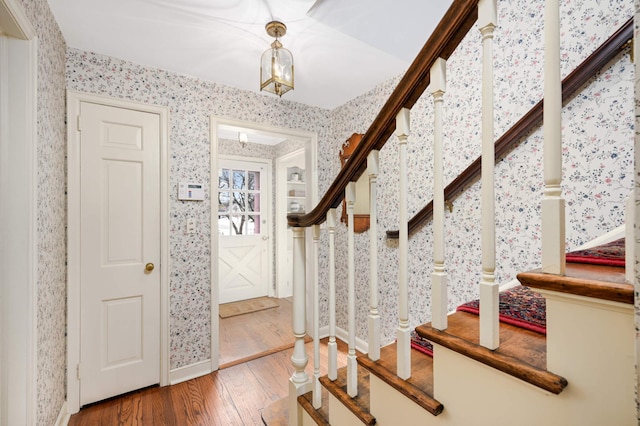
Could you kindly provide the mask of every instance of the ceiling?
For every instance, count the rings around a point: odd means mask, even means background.
[[[295,70],[295,90],[282,95],[284,99],[328,109],[337,107],[387,80],[404,72],[422,47],[453,0],[123,0],[47,0],[69,47],[94,52],[259,93],[259,58],[273,40],[265,31],[264,25],[271,20],[281,20],[289,28],[280,42],[293,53]]]

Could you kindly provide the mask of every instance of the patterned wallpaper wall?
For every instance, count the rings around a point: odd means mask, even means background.
[[[37,188],[37,240],[36,331],[36,425],[53,425],[66,398],[66,187],[65,65],[66,44],[46,0],[19,0],[37,35]]]
[[[329,112],[272,96],[252,93],[161,70],[146,67],[114,58],[68,48],[67,61],[67,84],[69,89],[127,99],[145,103],[169,107],[170,169],[170,369],[190,365],[210,358],[210,237],[210,172],[209,119],[210,115],[288,128],[317,132],[320,146],[328,139]],[[191,180],[204,182],[208,194],[205,201],[197,203],[181,202],[176,199],[178,181]],[[198,217],[201,233],[184,235],[185,217]],[[245,151],[234,153],[254,156],[256,149],[265,150],[248,144]]]
[[[567,207],[567,249],[572,249],[622,224],[624,199],[633,187],[633,71],[627,54],[622,54],[565,106],[563,113],[563,189]],[[513,279],[517,272],[540,266],[540,201],[542,194],[542,128],[530,135],[496,167],[496,254],[497,260],[496,281],[503,284]],[[499,137],[541,98],[543,57],[542,33],[543,3],[518,0],[498,0],[499,14],[495,37],[495,136]],[[445,184],[450,182],[480,154],[480,33],[474,27],[448,62],[445,102]],[[453,213],[445,213],[446,267],[449,274],[449,309],[477,296],[481,270],[479,190],[477,183],[454,201]],[[398,201],[397,142],[393,136],[380,154],[378,255],[383,342],[394,340],[397,326],[397,243],[386,239],[385,230],[398,229],[396,206]],[[633,14],[631,0],[561,1],[562,21],[562,76],[569,73]],[[364,131],[397,83],[394,79],[332,111],[330,148],[320,158],[320,193],[327,188],[340,167],[336,152],[351,133]],[[432,198],[432,101],[427,92],[412,110],[409,146],[409,213],[411,217]],[[432,269],[432,228],[428,223],[409,240],[410,321],[413,326],[430,320],[430,276]],[[337,310],[338,325],[346,329],[346,228],[340,225],[338,235],[338,300],[343,302]],[[356,291],[359,299],[365,299],[368,291],[368,234],[356,235]],[[357,337],[366,338],[367,306],[357,307]],[[327,265],[327,253],[323,250],[321,264]],[[327,282],[326,272],[322,271],[321,282]]]

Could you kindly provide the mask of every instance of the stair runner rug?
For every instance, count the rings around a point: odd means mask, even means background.
[[[546,334],[546,306],[545,299],[538,293],[525,286],[516,286],[499,294],[499,317],[500,321],[542,334]],[[427,340],[419,336],[414,329],[411,336],[411,346],[415,349],[428,355],[433,356],[432,344]],[[479,299],[477,299],[459,306],[456,310],[479,315]]]
[[[570,252],[566,254],[566,261],[572,263],[582,263],[611,266],[624,267],[625,265],[625,239],[622,238],[617,240],[589,249]]]

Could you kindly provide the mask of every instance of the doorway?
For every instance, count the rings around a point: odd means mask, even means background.
[[[68,338],[67,399],[70,413],[76,413],[81,405],[152,384],[168,385],[168,137],[166,109],[94,95],[68,91],[67,117],[78,117],[68,122]]]
[[[317,165],[316,156],[317,137],[314,133],[258,124],[239,120],[234,120],[211,116],[211,183],[218,183],[220,170],[225,157],[233,153],[237,157],[240,152],[244,160],[256,160],[250,157],[267,158],[273,160],[289,152],[302,148],[307,164],[315,165],[309,168],[310,186],[317,188]],[[222,328],[219,313],[219,304],[223,303],[220,294],[225,265],[221,251],[226,249],[223,235],[219,233],[219,219],[226,220],[219,210],[211,215],[211,229],[217,231],[211,233],[211,298],[212,302],[211,313],[211,341],[212,369],[217,370],[221,365],[221,345],[229,345],[229,334]],[[281,243],[277,237],[274,222],[278,220],[281,214],[274,202],[274,212],[270,226],[268,242],[272,254],[268,262],[271,267],[269,280],[273,283],[267,291],[270,296],[278,296],[279,277],[274,273],[275,258],[274,254]],[[279,189],[276,183],[269,186],[271,191],[270,204],[276,197],[272,194]],[[318,199],[315,188],[309,195],[309,202],[314,202]],[[287,325],[283,333],[292,336],[289,320],[282,322]],[[277,170],[271,169],[270,174],[278,179]],[[289,306],[290,302],[283,298],[281,305]],[[225,354],[222,360],[228,366],[228,358]],[[308,264],[307,273],[310,277],[312,272]],[[311,242],[309,237],[308,246],[311,251]],[[246,142],[252,145],[244,149]],[[269,316],[268,310],[263,313]],[[273,314],[278,315],[274,309]]]

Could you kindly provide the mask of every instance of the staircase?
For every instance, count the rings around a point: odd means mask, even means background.
[[[530,133],[543,113],[541,103],[493,145],[493,33],[498,15],[495,0],[456,0],[372,124],[322,200],[309,214],[287,216],[293,230],[294,334],[297,339],[292,357],[294,372],[289,382],[290,396],[284,405],[287,421],[264,421],[268,424],[321,425],[627,425],[638,424],[635,390],[638,379],[635,367],[636,349],[634,286],[626,281],[624,268],[565,263],[565,203],[562,191],[562,96],[569,96],[589,79],[613,57],[628,50],[624,44],[631,36],[631,20],[595,53],[605,55],[573,72],[562,85],[559,74],[559,8],[557,0],[547,0],[545,8],[545,35],[547,60],[544,97],[544,195],[540,204],[542,251],[539,269],[518,274],[518,280],[546,298],[547,335],[537,333],[498,321],[499,284],[496,280],[496,216],[494,166],[523,135]],[[431,322],[414,327],[416,332],[433,343],[433,358],[410,348],[410,335],[408,265],[408,237],[423,226],[407,218],[408,139],[411,132],[410,110],[428,88],[433,102],[433,201],[428,214],[419,213],[420,221],[433,214],[433,271],[430,284]],[[480,30],[483,62],[482,156],[445,189],[442,144],[444,128],[442,109],[446,83],[446,61],[475,23]],[[481,169],[482,269],[478,294],[482,308],[479,316],[463,312],[449,313],[451,287],[444,257],[445,206],[477,178],[470,169]],[[382,345],[378,282],[377,179],[380,172],[379,151],[395,132],[398,148],[398,231],[387,234],[397,238],[398,277],[397,328],[395,343]],[[370,190],[369,274],[367,354],[356,355],[356,306],[368,299],[355,291],[355,243],[354,228],[355,180],[368,177]],[[336,281],[336,209],[344,200],[347,213],[347,321],[344,339],[348,345],[347,367],[337,368]],[[328,291],[328,323],[321,333],[329,336],[328,374],[321,377],[319,355],[321,287]],[[311,312],[314,347],[312,376],[305,372],[309,359],[303,343],[307,330],[307,304]],[[324,265],[329,270],[327,283],[319,281],[320,241],[328,243]],[[307,282],[307,265],[315,271]],[[579,73],[581,83],[569,78]]]

